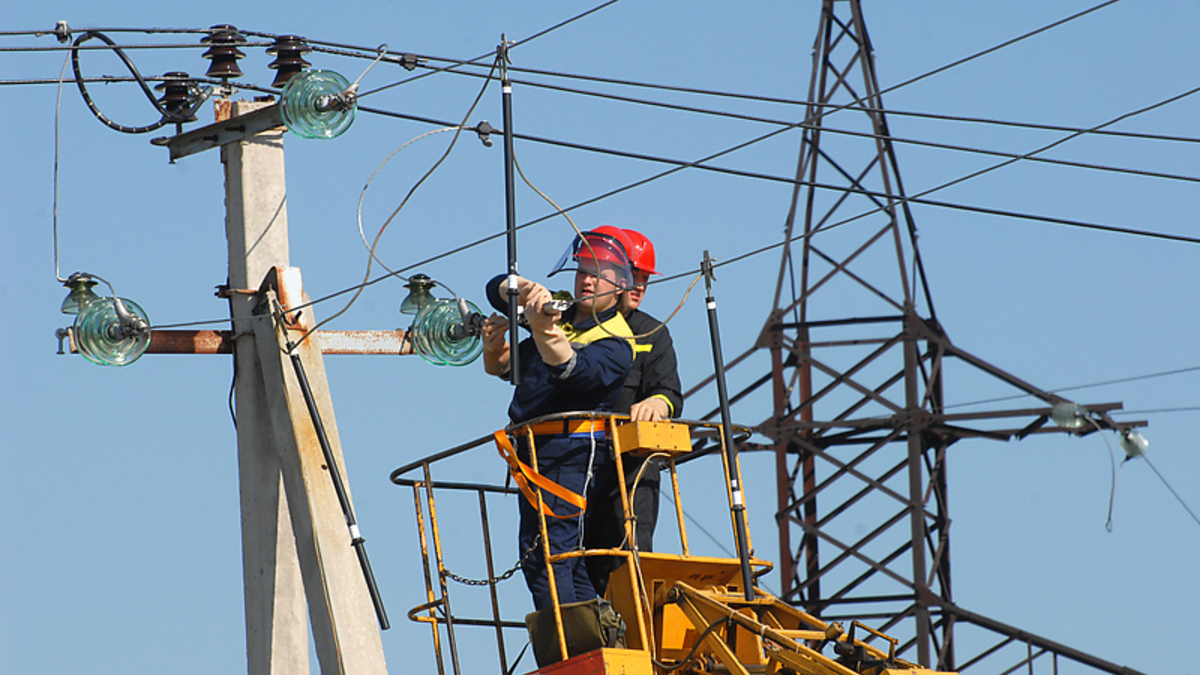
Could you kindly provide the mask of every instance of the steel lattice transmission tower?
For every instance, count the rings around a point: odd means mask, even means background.
[[[784,228],[787,241],[776,287],[774,308],[758,342],[771,352],[774,411],[761,430],[775,441],[781,569],[785,598],[820,614],[869,594],[875,611],[915,618],[919,643],[926,643],[931,632],[927,604],[914,601],[931,591],[950,599],[949,542],[945,505],[945,439],[924,433],[928,415],[944,412],[940,365],[918,352],[921,329],[937,331],[936,319],[888,130],[860,2],[823,2],[804,128],[791,209]],[[858,537],[838,535],[837,519],[856,518],[857,507],[879,502],[891,498],[893,517]],[[817,461],[831,462],[832,474],[818,480]],[[823,424],[816,423],[816,409],[836,411]],[[839,144],[837,157],[822,146],[823,137],[835,134],[824,146]],[[930,663],[923,644],[918,644],[919,661]],[[839,502],[835,510],[819,510],[829,499]],[[822,549],[836,554],[821,560]]]
[[[991,664],[1015,654],[1019,662],[1065,658],[1108,672],[1133,672],[957,607],[952,595],[946,450],[959,439],[977,437],[1006,440],[1044,432],[1088,433],[1104,429],[1122,432],[1143,423],[1116,423],[1106,414],[1121,404],[1077,405],[1023,381],[955,347],[940,329],[917,244],[917,236],[893,149],[860,0],[823,0],[792,204],[786,220],[784,248],[772,311],[754,347],[730,361],[726,370],[731,382],[749,383],[731,396],[737,418],[745,421],[755,404],[760,421],[766,385],[771,384],[772,413],[754,428],[766,441],[747,448],[774,452],[778,490],[777,510],[782,597],[825,619],[858,618],[902,639],[900,655],[924,665],[945,670]],[[1037,408],[946,414],[942,378],[948,356],[1039,400]],[[972,630],[972,656],[956,655],[955,626]],[[769,353],[769,376],[730,372],[761,360],[748,357]],[[1047,425],[1052,416],[1065,426]]]

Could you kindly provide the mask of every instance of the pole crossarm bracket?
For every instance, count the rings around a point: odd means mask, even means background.
[[[279,104],[273,104],[257,110],[198,128],[170,137],[162,137],[151,139],[151,144],[169,149],[170,162],[217,147],[247,139],[260,133],[284,126],[283,116]]]
[[[411,355],[415,353],[407,331],[364,330],[360,331],[317,331],[321,352],[326,355]],[[156,330],[151,333],[151,339],[146,353],[169,354],[233,354],[233,345],[236,338],[231,330]]]

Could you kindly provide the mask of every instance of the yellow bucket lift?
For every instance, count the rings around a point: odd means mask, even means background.
[[[635,549],[580,549],[551,555],[547,542],[545,516],[539,507],[542,549],[527,554],[545,556],[547,570],[556,561],[579,556],[615,556],[624,560],[610,575],[605,598],[625,623],[624,648],[604,647],[600,636],[584,636],[590,622],[576,620],[589,610],[558,604],[553,573],[549,577],[554,606],[543,610],[540,625],[551,626],[546,614],[552,614],[554,628],[535,638],[547,662],[534,672],[540,675],[727,675],[862,675],[934,674],[927,669],[896,657],[897,640],[853,620],[848,631],[839,623],[829,623],[787,604],[758,587],[749,595],[742,589],[742,559],[691,555],[689,548],[676,460],[709,440],[722,450],[725,436],[718,424],[692,421],[630,422],[626,416],[595,413],[571,413],[544,417],[507,428],[503,433],[509,437],[527,436],[531,450],[530,465],[511,468],[525,492],[508,486],[434,481],[433,467],[472,451],[479,452],[494,437],[488,436],[399,468],[390,477],[395,484],[412,487],[425,574],[427,602],[410,610],[409,619],[430,624],[439,675],[445,675],[447,655],[454,675],[460,675],[457,630],[472,627],[491,627],[495,634],[501,674],[515,673],[521,661],[508,662],[505,636],[527,628],[527,622],[504,620],[496,584],[512,576],[520,565],[498,576],[494,568],[487,505],[489,497],[507,500],[530,497],[540,503],[542,491],[549,488],[527,472],[537,466],[533,426],[555,421],[602,423],[614,453],[626,522],[626,541],[635,543],[633,518],[624,469],[625,458],[655,456],[667,460],[679,537],[679,553],[640,552]],[[451,572],[445,560],[434,495],[450,491],[477,493],[488,578],[469,580]],[[468,618],[451,612],[450,581],[489,588],[491,618]],[[726,495],[732,506],[731,476],[741,485],[740,467],[729,465],[727,453],[721,453]],[[750,556],[751,579],[772,570],[771,563]],[[538,618],[536,613],[526,618],[530,625]]]

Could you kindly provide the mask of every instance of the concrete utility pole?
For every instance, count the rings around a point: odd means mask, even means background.
[[[222,146],[222,161],[225,165],[230,299],[236,370],[235,382],[242,526],[248,671],[251,675],[282,675],[309,671],[308,627],[310,617],[321,673],[386,673],[386,667],[376,618],[316,436],[284,353],[287,330],[281,337],[274,321],[252,316],[264,294],[253,293],[273,270],[289,264],[283,141],[283,128],[275,128]],[[300,351],[342,476],[346,475],[326,381],[318,334],[304,341]],[[281,286],[297,299],[301,298],[298,270],[276,275],[276,289],[267,289],[266,298],[275,299]],[[234,118],[270,104],[234,102],[230,111]],[[312,310],[307,308],[304,315],[312,326]]]

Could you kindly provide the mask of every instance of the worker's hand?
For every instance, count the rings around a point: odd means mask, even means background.
[[[633,421],[650,421],[655,422],[667,419],[669,412],[669,408],[667,402],[661,398],[655,397],[651,397],[633,404],[630,410],[630,419]]]
[[[503,315],[495,314],[485,319],[482,325],[482,343],[485,352],[498,355],[504,352],[508,347],[506,339],[509,323]]]
[[[518,293],[524,292],[525,289],[536,284],[522,277],[518,276],[516,278]],[[498,289],[498,293],[501,298],[507,298],[508,288],[508,277],[503,277],[499,283]]]
[[[561,314],[556,311],[547,314],[542,312],[542,306],[554,298],[549,290],[540,284],[530,282],[521,285],[520,299],[525,311],[525,315],[531,329],[535,333],[546,333],[556,330],[555,324],[561,318]]]
[[[498,314],[494,314],[485,320],[482,327],[483,359],[485,371],[490,374],[503,377],[509,370],[510,350],[506,337],[509,324],[506,318]]]
[[[563,331],[556,323],[562,315],[555,310],[548,314],[542,312],[543,305],[553,299],[552,294],[542,285],[531,282],[520,286],[521,300],[536,348],[543,361],[549,366],[560,366],[570,361],[574,354],[573,350]]]

